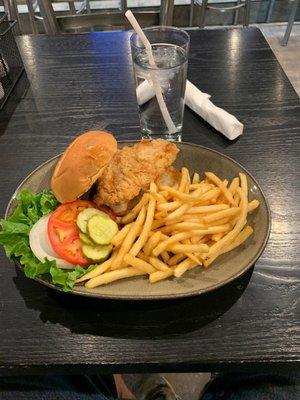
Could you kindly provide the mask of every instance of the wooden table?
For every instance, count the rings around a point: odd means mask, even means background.
[[[1,248],[0,289],[0,373],[73,372],[209,371],[225,370],[289,368],[299,360],[299,350],[296,346],[296,332],[297,269],[299,265],[299,124],[299,99],[259,30],[255,28],[240,29],[191,31],[191,49],[188,78],[205,92],[211,93],[214,102],[235,115],[245,124],[244,136],[231,143],[187,109],[185,114],[183,139],[216,149],[232,157],[243,165],[256,177],[266,194],[272,211],[272,232],[267,248],[253,270],[231,285],[203,296],[174,301],[142,302],[99,301],[58,294],[28,279],[6,259]],[[128,32],[51,36],[23,36],[19,41],[31,87],[20,100],[16,94],[1,115],[1,129],[0,144],[1,214],[19,182],[39,164],[62,151],[76,134],[94,128],[111,130],[120,139],[139,139],[139,126],[132,74]]]

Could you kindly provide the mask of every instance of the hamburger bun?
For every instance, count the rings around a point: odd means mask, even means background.
[[[57,163],[51,181],[51,188],[57,200],[63,203],[73,201],[88,191],[99,176],[103,167],[107,165],[117,150],[117,142],[112,134],[104,131],[89,131],[76,138],[68,147]]]

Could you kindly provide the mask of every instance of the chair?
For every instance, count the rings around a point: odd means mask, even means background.
[[[37,20],[41,20],[43,21],[46,33],[55,33],[59,32],[59,27],[56,20],[52,5],[52,1],[46,0],[26,0],[32,32],[34,34],[38,33]],[[75,15],[83,13],[85,9],[88,14],[90,11],[90,5],[89,0],[82,0],[80,6],[78,10],[76,10],[75,5],[75,0],[68,0],[69,8],[71,15]],[[37,15],[36,12],[38,7],[39,7],[41,15]]]
[[[200,4],[201,6],[199,21],[199,27],[204,29],[205,25],[205,19],[207,10],[212,10],[220,12],[226,12],[235,10],[234,23],[235,24],[237,24],[239,10],[244,7],[244,11],[243,26],[248,26],[249,24],[250,12],[250,6],[251,0],[244,0],[244,2],[241,1],[243,0],[235,0],[236,4],[237,5],[231,6],[223,6],[219,7],[214,5],[209,5],[209,0],[202,0]]]
[[[100,26],[105,29],[110,29],[113,27],[117,29],[124,29],[129,28],[129,23],[123,13],[127,10],[127,0],[121,0],[121,6],[119,11],[103,11],[84,14],[81,12],[88,7],[82,7],[74,14],[70,15],[56,16],[53,7],[51,0],[36,0],[40,10],[40,17],[35,16],[34,7],[31,7],[33,0],[26,0],[29,6],[28,9],[31,14],[32,28],[36,19],[42,19],[44,24],[45,32],[48,34],[55,34],[60,32],[87,29],[92,29],[96,26]],[[142,26],[148,26],[160,24],[165,25],[172,25],[173,16],[174,0],[162,0],[160,12],[158,11],[137,11],[136,14]],[[69,3],[75,0],[67,0]],[[82,2],[88,4],[88,2],[84,0]],[[33,10],[30,11],[30,6]]]

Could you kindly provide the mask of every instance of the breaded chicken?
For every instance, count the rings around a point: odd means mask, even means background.
[[[166,171],[154,182],[158,185],[161,185],[172,186],[180,181],[181,177],[181,172],[176,169],[172,166],[171,166],[166,169]]]
[[[141,189],[148,189],[151,181],[156,181],[175,160],[179,150],[176,145],[162,139],[158,139],[152,141],[144,140],[131,147],[125,147],[117,151],[108,165],[104,168],[98,181],[98,186],[97,193],[94,199],[97,205],[105,204],[115,209],[124,206],[140,193]]]

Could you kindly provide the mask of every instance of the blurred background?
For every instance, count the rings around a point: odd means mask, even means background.
[[[145,0],[86,0],[78,1],[70,0],[66,1],[60,0],[0,0],[0,11],[8,10],[11,19],[18,19],[19,33],[24,34],[35,33],[84,32],[94,30],[118,30],[129,29],[123,16],[124,11],[128,8],[137,13],[139,22],[144,26],[156,25],[162,23],[182,27],[197,27],[201,24],[205,26],[219,26],[244,24],[244,3],[249,3],[249,11],[248,22],[252,24],[283,23],[288,21],[297,0],[209,0],[177,0],[173,1]],[[202,14],[205,3],[212,9],[206,9],[204,23],[201,14]],[[298,6],[295,16],[295,22],[300,20],[300,10]],[[54,15],[56,21],[50,26]]]

